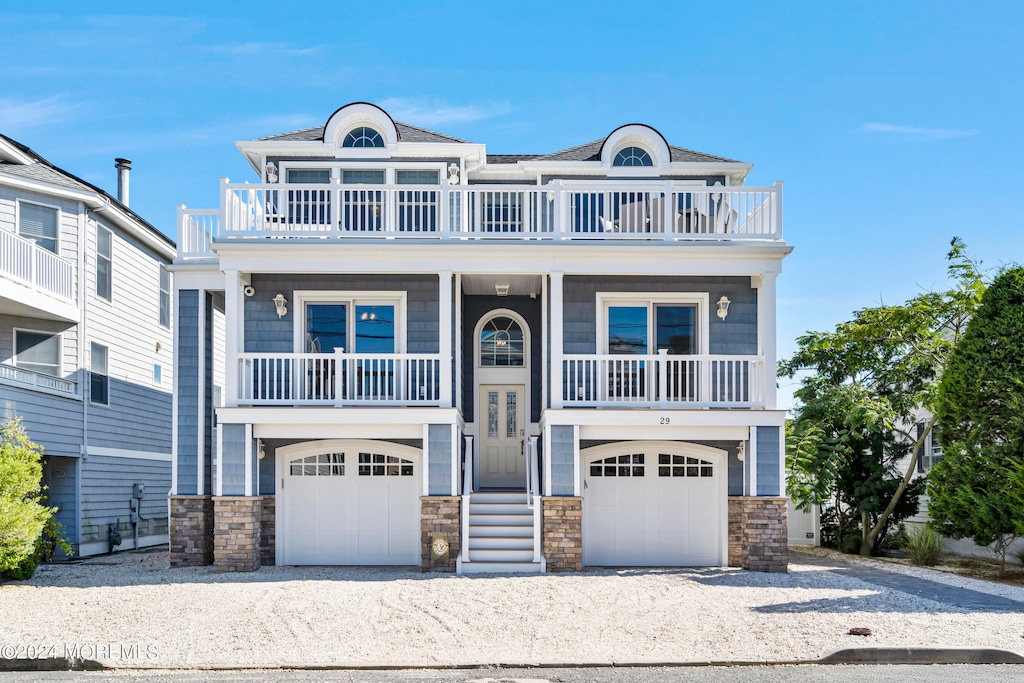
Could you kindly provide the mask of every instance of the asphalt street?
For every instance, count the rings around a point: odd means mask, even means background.
[[[424,670],[384,671],[282,671],[278,670],[225,672],[197,671],[151,672],[137,671],[32,673],[7,673],[3,678],[4,682],[93,683],[129,678],[154,683],[259,683],[273,681],[292,683],[448,683],[667,683],[681,681],[696,683],[755,683],[779,681],[794,683],[905,683],[913,681],[936,683],[982,682],[987,683],[1017,683],[1024,679],[1024,665],[943,665],[859,666],[754,666],[723,668],[719,667],[648,667],[614,668]]]

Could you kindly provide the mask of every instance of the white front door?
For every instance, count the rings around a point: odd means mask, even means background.
[[[480,385],[479,390],[480,401],[478,422],[480,426],[480,488],[525,488],[525,460],[523,446],[525,435],[525,408],[526,398],[524,385]]]

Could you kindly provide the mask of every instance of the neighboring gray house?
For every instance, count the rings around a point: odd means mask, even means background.
[[[108,527],[116,522],[123,538],[119,549],[133,548],[137,532],[139,547],[167,542],[167,493],[171,484],[171,422],[173,375],[171,280],[167,266],[174,257],[174,243],[128,208],[128,161],[118,159],[120,201],[43,159],[27,147],[0,134],[0,418],[21,416],[29,436],[46,449],[44,472],[50,503],[59,509],[58,516],[78,556],[108,552]]]
[[[258,175],[251,184],[222,180],[219,209],[179,209],[179,246],[174,265],[178,350],[175,434],[175,479],[171,497],[171,564],[213,564],[224,570],[254,570],[262,564],[394,564],[463,572],[576,570],[584,566],[741,566],[764,571],[786,570],[786,519],[782,452],[784,412],[776,406],[775,282],[790,248],[783,239],[781,186],[745,187],[749,164],[676,147],[647,125],[623,125],[602,139],[550,154],[493,155],[480,145],[394,121],[374,104],[354,103],[336,110],[322,127],[236,143]]]

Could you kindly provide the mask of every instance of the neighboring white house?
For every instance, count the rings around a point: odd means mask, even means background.
[[[671,145],[654,127],[623,125],[601,139],[548,154],[487,154],[487,147],[391,120],[378,106],[359,102],[339,108],[321,127],[236,143],[258,177],[241,183],[221,179],[219,208],[180,208],[175,277],[176,334],[175,477],[171,500],[171,565],[214,564],[222,569],[253,570],[264,564],[394,564],[463,571],[570,571],[585,566],[744,566],[763,571],[786,570],[786,523],[782,449],[784,412],[776,406],[776,278],[790,249],[782,237],[782,183],[760,188],[742,185],[752,165]]]
[[[21,416],[30,437],[45,448],[44,474],[50,499],[77,555],[89,555],[109,551],[108,528],[115,523],[123,538],[120,549],[133,548],[137,532],[140,547],[167,542],[166,494],[171,482],[171,394],[173,386],[172,289],[168,266],[175,254],[174,243],[127,207],[129,161],[119,159],[122,202],[54,165],[23,145],[0,134],[0,419]]]

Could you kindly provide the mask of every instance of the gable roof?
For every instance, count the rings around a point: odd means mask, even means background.
[[[430,142],[471,144],[464,140],[412,125],[396,121],[395,124],[402,142]],[[325,126],[320,126],[301,130],[259,138],[262,141],[323,141]]]
[[[119,210],[143,230],[160,240],[172,250],[176,248],[175,242],[170,238],[107,192],[49,162],[30,148],[0,133],[0,140],[15,148],[31,161],[28,163],[20,163],[0,158],[0,174],[24,178],[74,190],[97,194]]]
[[[538,160],[569,161],[600,161],[600,152],[607,138],[602,138],[594,141],[549,154],[533,157]],[[735,160],[703,153],[670,145],[671,162],[725,163],[742,163]]]

